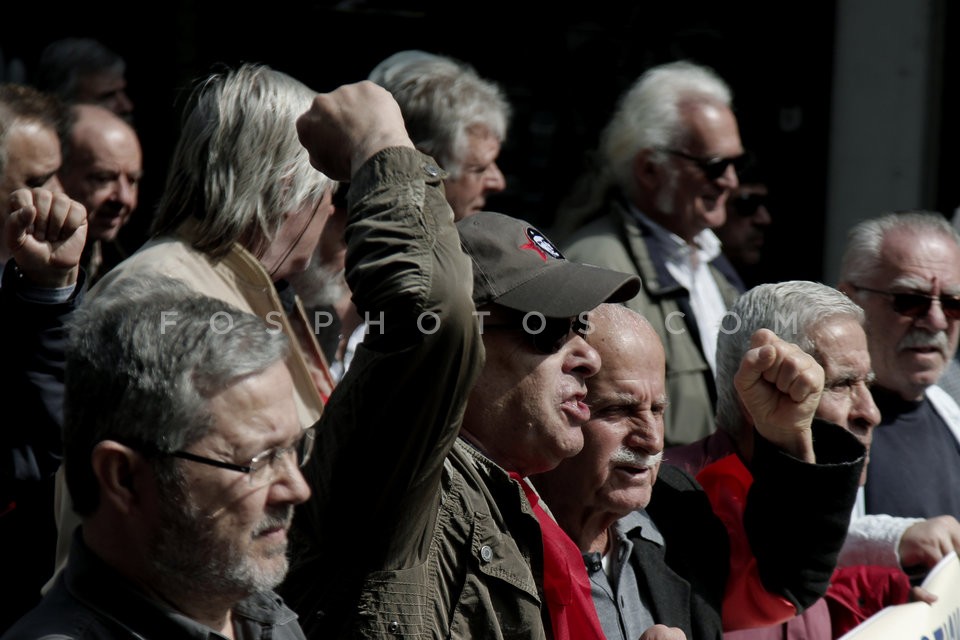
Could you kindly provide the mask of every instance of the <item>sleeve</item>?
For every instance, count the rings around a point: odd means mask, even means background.
[[[864,450],[854,437],[836,425],[815,422],[813,429],[817,464],[808,464],[789,456],[755,433],[755,454],[748,470],[736,455],[727,457],[704,469],[697,478],[707,492],[717,514],[727,527],[731,548],[730,574],[723,605],[724,629],[730,630],[777,624],[801,612],[825,593],[846,533],[864,459]]]
[[[23,296],[27,288],[15,264],[11,261],[4,270],[0,294],[0,338],[3,342],[3,363],[0,369],[0,402],[20,419],[5,422],[0,434],[0,513],[16,500],[17,488],[51,478],[60,465],[66,336],[65,324],[70,314],[79,302],[83,284],[82,278],[74,288],[74,292],[63,302],[42,302]]]
[[[359,588],[359,580],[371,570],[405,568],[424,561],[437,515],[444,459],[456,440],[469,392],[482,364],[483,352],[473,304],[471,263],[461,249],[452,213],[444,197],[441,174],[432,159],[411,149],[391,148],[377,153],[354,175],[349,192],[346,275],[356,307],[370,329],[363,343],[358,347],[349,370],[335,388],[319,422],[315,456],[305,472],[314,495],[298,512],[294,535],[295,554],[285,596],[300,609],[315,610],[316,600],[336,600],[339,594],[321,593],[324,588],[344,594]],[[337,575],[339,580],[318,580],[322,575]]]
[[[838,559],[838,566],[871,565],[900,569],[899,546],[904,533],[910,526],[919,522],[923,522],[923,518],[906,518],[880,514],[872,514],[853,519]]]

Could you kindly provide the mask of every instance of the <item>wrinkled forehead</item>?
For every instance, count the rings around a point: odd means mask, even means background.
[[[816,359],[823,367],[828,380],[833,377],[854,375],[858,377],[867,377],[871,371],[871,364],[865,331],[859,322],[851,316],[834,316],[823,321],[811,334],[816,350]]]
[[[918,282],[928,281],[933,278],[954,283],[960,283],[960,247],[952,237],[936,232],[923,230],[895,229],[884,236],[875,270],[880,271],[882,276],[890,280],[899,278],[905,281],[912,279]]]

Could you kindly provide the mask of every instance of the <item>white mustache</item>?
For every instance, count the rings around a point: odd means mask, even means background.
[[[919,347],[933,347],[940,351],[945,357],[949,348],[947,334],[942,331],[932,333],[918,329],[911,329],[901,340],[897,345],[898,351]]]
[[[647,454],[638,452],[624,446],[620,446],[610,458],[611,462],[617,464],[626,464],[640,468],[645,468],[652,467],[661,462],[663,455],[663,451],[653,454]]]

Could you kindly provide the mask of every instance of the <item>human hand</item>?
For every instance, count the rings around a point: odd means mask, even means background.
[[[646,630],[641,636],[639,640],[686,640],[686,635],[681,629],[658,624]]]
[[[316,95],[308,111],[297,119],[297,130],[300,141],[310,154],[310,164],[334,180],[349,180],[355,171],[368,159],[382,149],[395,146],[415,147],[407,134],[399,106],[388,91],[368,80],[358,83],[341,86],[332,92]]]
[[[795,345],[784,341],[767,329],[760,329],[751,337],[751,348],[744,356],[734,381],[742,402],[752,417],[759,433],[773,444],[805,462],[815,462],[811,429],[812,421],[819,404],[824,382],[824,371],[814,358]]]
[[[918,586],[914,586],[910,590],[908,598],[908,602],[923,602],[928,604],[932,604],[938,600],[938,596]]]
[[[924,520],[911,526],[904,532],[898,549],[902,567],[923,567],[927,569],[931,568],[952,551],[956,550],[960,555],[960,523],[953,515],[945,515]]]
[[[10,197],[10,212],[4,223],[3,240],[24,276],[33,284],[44,287],[64,287],[75,283],[78,277],[79,265],[87,234],[87,214],[85,208],[62,193],[56,193],[40,188],[15,190]]]

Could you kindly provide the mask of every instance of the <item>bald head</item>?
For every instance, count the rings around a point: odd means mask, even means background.
[[[600,305],[590,313],[589,318],[592,329],[586,340],[600,353],[603,360],[607,355],[634,358],[643,351],[652,356],[658,353],[662,359],[663,349],[659,339],[649,322],[640,314],[622,305],[609,303]]]
[[[534,482],[562,526],[583,551],[602,550],[606,528],[625,514],[649,504],[664,445],[664,413],[666,406],[664,350],[656,333],[642,316],[620,305],[604,304],[590,313],[591,330],[586,340],[601,354],[601,370],[587,382],[591,418],[583,425],[584,446],[580,454],[561,462],[555,470],[535,477]]]
[[[87,208],[89,226],[88,237],[97,240],[113,240],[123,225],[127,223],[138,202],[138,188],[142,173],[142,153],[137,134],[129,124],[111,111],[98,105],[73,105],[70,110],[70,124],[64,148],[64,160],[60,175],[65,192]]]

